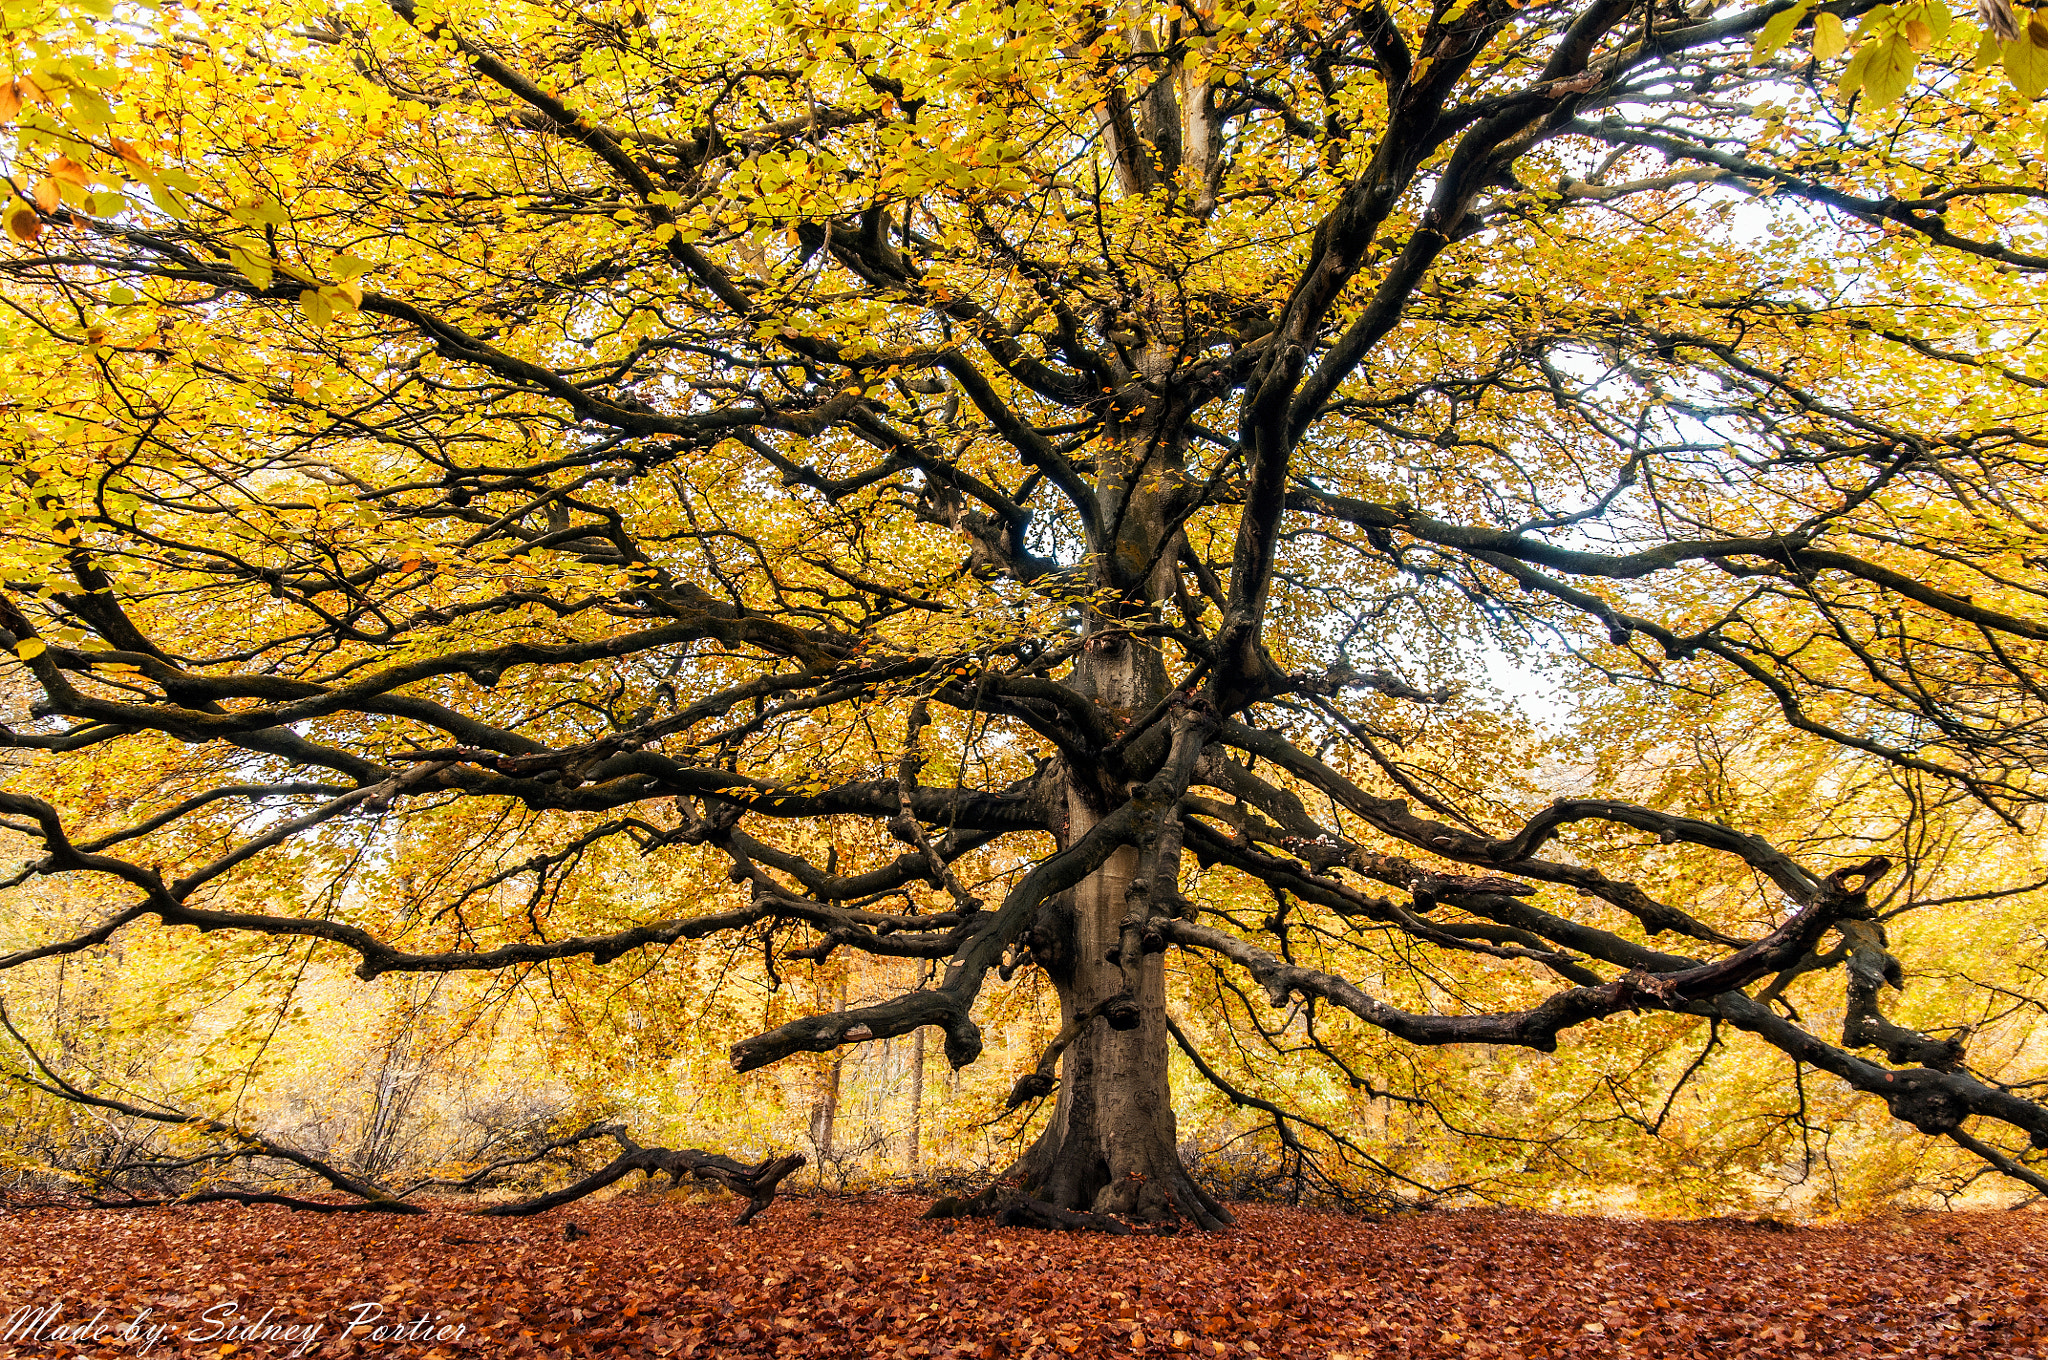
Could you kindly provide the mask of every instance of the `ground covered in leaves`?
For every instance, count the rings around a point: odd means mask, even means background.
[[[0,1356],[469,1356],[1013,1358],[1487,1356],[2048,1356],[2048,1214],[1916,1215],[1840,1227],[1622,1221],[1495,1212],[1449,1212],[1374,1220],[1249,1206],[1226,1234],[1118,1238],[918,1221],[923,1202],[893,1197],[778,1202],[750,1229],[732,1227],[735,1203],[692,1205],[632,1197],[521,1220],[309,1214],[232,1206],[128,1212],[33,1210],[0,1214]]]

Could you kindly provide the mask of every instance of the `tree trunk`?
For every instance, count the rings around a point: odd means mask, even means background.
[[[910,1105],[907,1141],[907,1162],[909,1172],[914,1179],[920,1168],[922,1111],[925,1073],[925,1029],[919,1028],[912,1037],[910,1061]]]
[[[817,1173],[821,1186],[828,1167],[833,1161],[833,1145],[841,1091],[845,1049],[836,1050],[833,1060],[821,1075],[821,1088],[812,1110],[810,1122],[810,1133],[818,1158]],[[846,982],[842,977],[836,1011],[843,1013],[847,1006]]]
[[[819,1173],[822,1178],[828,1164],[832,1163],[834,1141],[844,1058],[836,1057],[822,1074],[821,1091],[813,1107],[810,1132],[819,1161]]]
[[[1163,955],[1152,954],[1139,967],[1138,1024],[1120,1032],[1099,1015],[1062,1053],[1056,1109],[1051,1124],[1013,1170],[1029,1194],[1062,1208],[1130,1216],[1145,1222],[1158,1222],[1179,1213],[1204,1229],[1231,1223],[1230,1213],[1193,1181],[1180,1160],[1169,1079]],[[1117,947],[1125,908],[1124,891],[1136,867],[1137,851],[1127,848],[1071,894],[1071,902],[1045,924],[1066,936],[1065,967],[1048,968],[1058,987],[1063,1025],[1123,992],[1124,970],[1104,957]]]
[[[1057,987],[1063,1027],[1078,1016],[1098,1013],[1062,1053],[1056,1109],[1052,1123],[1012,1171],[1030,1195],[1064,1209],[1124,1215],[1152,1223],[1180,1214],[1205,1229],[1226,1226],[1231,1215],[1191,1179],[1180,1159],[1169,1079],[1163,954],[1145,954],[1137,968],[1135,1025],[1126,1010],[1118,1030],[1100,1008],[1126,991],[1126,971],[1116,959],[1140,851],[1128,845],[1041,915],[1032,950]],[[1169,681],[1155,645],[1133,638],[1116,625],[1126,619],[1092,621],[1075,677],[1076,686],[1127,721],[1148,712],[1166,694]],[[1066,789],[1067,844],[1082,836],[1108,812],[1104,791],[1070,771]],[[1165,534],[1144,532],[1163,518],[1134,503],[1117,557],[1171,570],[1171,556],[1154,550]]]

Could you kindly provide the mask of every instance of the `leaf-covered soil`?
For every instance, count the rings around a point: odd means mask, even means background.
[[[1626,1356],[2048,1356],[2048,1214],[1925,1215],[1814,1229],[1734,1222],[1640,1222],[1496,1212],[1451,1212],[1372,1220],[1249,1206],[1229,1233],[1121,1238],[918,1221],[925,1201],[892,1197],[778,1202],[751,1228],[733,1227],[734,1201],[697,1205],[631,1197],[522,1220],[310,1214],[232,1206],[122,1213],[37,1210],[0,1215],[0,1356],[558,1355],[563,1356],[1039,1357]],[[89,1326],[82,1346],[58,1339],[59,1327]],[[589,1235],[565,1241],[570,1220]]]

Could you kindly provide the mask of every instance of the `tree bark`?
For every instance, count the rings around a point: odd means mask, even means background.
[[[922,1110],[925,1073],[925,1030],[920,1028],[912,1035],[910,1061],[910,1107],[907,1140],[907,1163],[910,1174],[915,1178],[920,1168]]]
[[[820,1075],[820,1089],[810,1116],[810,1134],[818,1159],[818,1173],[821,1183],[828,1166],[832,1164],[835,1129],[841,1092],[845,1049],[835,1050],[833,1059]],[[846,984],[842,977],[836,1011],[843,1014],[847,1006]]]
[[[1207,1229],[1231,1223],[1231,1214],[1195,1183],[1180,1160],[1169,1077],[1164,1002],[1164,955],[1148,954],[1140,964],[1136,1025],[1116,1030],[1099,1009],[1124,990],[1124,971],[1105,957],[1118,945],[1128,883],[1136,867],[1137,851],[1126,848],[1076,890],[1046,926],[1065,934],[1068,968],[1048,967],[1058,989],[1063,1025],[1094,1009],[1098,1014],[1062,1054],[1056,1108],[1050,1125],[1012,1171],[1026,1193],[1056,1207],[1158,1222],[1178,1214]]]

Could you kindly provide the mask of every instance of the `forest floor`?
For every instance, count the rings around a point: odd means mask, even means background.
[[[1333,1357],[2048,1356],[2048,1213],[1930,1214],[1801,1229],[1728,1220],[1678,1223],[1460,1210],[1373,1220],[1296,1210],[1244,1206],[1230,1232],[1122,1238],[918,1221],[926,1200],[781,1198],[751,1228],[735,1228],[736,1200],[698,1204],[631,1196],[528,1218],[319,1216],[271,1207],[216,1206],[135,1212],[38,1210],[0,1214],[0,1356],[372,1356],[831,1357],[1008,1360],[1151,1356],[1329,1360]],[[570,1220],[588,1235],[564,1240]]]

